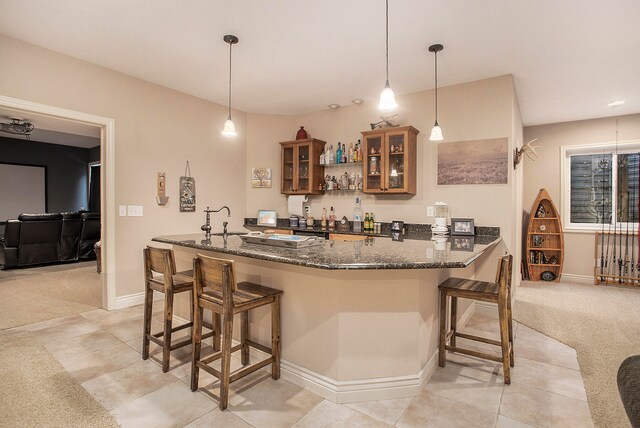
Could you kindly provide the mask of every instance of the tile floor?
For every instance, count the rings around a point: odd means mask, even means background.
[[[346,404],[335,404],[284,380],[272,381],[267,371],[258,371],[232,385],[228,411],[222,412],[217,407],[217,380],[201,370],[200,389],[196,394],[189,390],[190,346],[172,352],[170,372],[163,374],[160,368],[161,349],[152,343],[150,360],[141,360],[142,306],[113,311],[97,310],[22,327],[15,331],[32,333],[87,390],[125,427],[288,427],[472,427],[584,427],[593,426],[574,349],[515,322],[515,367],[512,372],[512,385],[503,385],[500,364],[461,355],[448,353],[446,368],[438,368],[418,397]],[[497,322],[489,316],[477,312],[462,331],[498,338]],[[460,344],[485,350],[496,350],[490,345],[458,339]],[[162,315],[157,313],[154,317],[153,331],[160,331]],[[233,358],[232,370],[240,366],[240,360]],[[188,334],[184,329],[177,336]]]

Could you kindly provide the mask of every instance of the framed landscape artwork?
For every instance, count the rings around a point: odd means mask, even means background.
[[[508,138],[491,139],[455,142],[438,144],[438,168],[437,185],[490,184],[508,184]]]
[[[257,168],[252,168],[251,178],[251,182],[252,188],[272,188],[272,173],[271,168],[259,167]]]

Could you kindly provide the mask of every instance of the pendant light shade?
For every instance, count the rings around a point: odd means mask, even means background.
[[[438,123],[438,82],[437,59],[437,53],[443,50],[443,44],[434,44],[429,47],[429,51],[434,53],[435,67],[435,122],[431,132],[429,140],[432,141],[443,141],[443,136],[442,130]]]
[[[378,105],[378,109],[382,111],[390,111],[396,109],[398,105],[395,99],[395,96],[390,86],[389,81],[389,58],[388,60],[389,45],[388,38],[389,40],[388,19],[388,0],[386,0],[386,83],[384,88],[380,95],[380,100]]]
[[[229,79],[228,102],[228,117],[225,122],[223,130],[221,135],[228,137],[234,137],[237,135],[234,124],[231,117],[231,79],[232,75],[231,72],[232,46],[239,41],[237,37],[233,35],[225,35],[223,38],[224,41],[229,44]]]

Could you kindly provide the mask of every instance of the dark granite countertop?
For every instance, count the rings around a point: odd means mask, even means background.
[[[293,249],[257,244],[243,243],[237,232],[229,235],[226,240],[219,234],[212,236],[210,240],[206,241],[203,233],[192,234],[160,236],[153,238],[153,241],[185,247],[211,251],[270,261],[323,269],[341,270],[364,269],[423,269],[446,268],[465,268],[488,249],[499,242],[502,238],[498,236],[464,236],[450,237],[448,241],[437,244],[429,235],[417,234],[413,237],[405,235],[404,241],[395,241],[388,237],[369,238],[364,241],[352,241],[348,242],[323,240],[322,244],[300,249]]]

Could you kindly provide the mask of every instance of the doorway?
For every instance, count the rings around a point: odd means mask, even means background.
[[[26,115],[34,114],[50,118],[77,122],[100,128],[100,169],[94,171],[100,179],[95,181],[99,187],[99,197],[96,203],[101,214],[102,266],[101,280],[102,284],[102,307],[108,310],[116,309],[115,271],[116,267],[115,254],[115,218],[113,214],[115,207],[115,156],[114,119],[32,102],[0,95],[0,107],[14,110]]]

